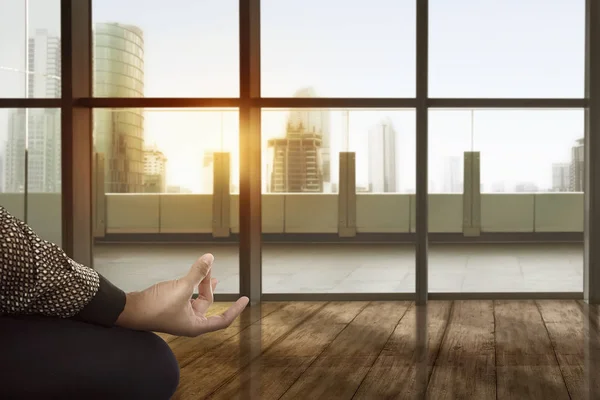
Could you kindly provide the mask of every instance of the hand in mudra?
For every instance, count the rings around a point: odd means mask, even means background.
[[[127,294],[127,300],[125,309],[118,319],[116,325],[132,329],[167,333],[175,335],[193,337],[228,327],[241,313],[245,308],[250,300],[246,297],[242,297],[223,314],[207,317],[206,313],[213,302],[213,294],[218,281],[210,276],[214,259],[211,254],[205,254],[194,263],[187,275],[180,279],[158,283],[142,291]],[[198,299],[191,299],[196,287],[198,288]]]

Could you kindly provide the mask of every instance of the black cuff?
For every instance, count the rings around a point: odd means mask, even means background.
[[[86,306],[77,314],[72,318],[77,320],[107,326],[113,326],[117,319],[124,309],[126,301],[126,296],[125,292],[118,288],[98,273],[100,281],[98,292]]]

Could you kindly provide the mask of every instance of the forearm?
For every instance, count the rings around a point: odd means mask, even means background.
[[[43,240],[35,234],[31,228],[8,213],[4,208],[0,207],[0,315],[38,314],[55,317],[70,318],[105,325],[112,325],[125,306],[125,294],[89,267],[79,264],[68,257],[58,246]]]

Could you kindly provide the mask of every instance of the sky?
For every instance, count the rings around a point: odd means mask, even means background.
[[[579,98],[584,96],[584,0],[429,0],[429,96],[434,97],[552,97]],[[313,87],[321,97],[415,97],[415,0],[261,0],[261,41],[262,95],[266,97],[289,97],[302,87]],[[239,89],[238,0],[94,0],[92,21],[129,23],[144,29],[146,97],[238,97]],[[500,181],[508,186],[529,181],[544,189],[551,186],[552,162],[568,162],[573,141],[583,136],[583,110],[463,110],[430,110],[429,130],[431,191],[441,190],[447,157],[462,157],[463,151],[481,151],[481,175],[484,191]],[[239,147],[237,112],[147,110],[145,118],[146,142],[156,143],[168,158],[168,184],[183,185],[195,191],[201,190],[201,163],[204,150],[231,150],[234,161],[232,179],[239,179]],[[348,132],[344,132],[343,113],[333,110],[331,116],[333,180],[337,180],[337,159],[343,134],[350,138],[348,151],[357,151],[357,185],[366,185],[368,129],[387,116],[392,119],[397,135],[397,166],[399,191],[415,192],[415,111],[409,110],[351,110]],[[25,37],[41,27],[58,35],[60,28],[60,0],[31,0],[27,27],[23,0],[0,0],[0,97],[24,97]],[[285,134],[286,110],[263,111],[263,140]],[[0,109],[0,140],[6,139],[8,112]]]

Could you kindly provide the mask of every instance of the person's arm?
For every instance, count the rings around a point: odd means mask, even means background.
[[[0,206],[0,315],[17,315],[34,314],[64,318],[72,318],[83,321],[112,327],[125,308],[126,294],[116,287],[94,270],[70,259],[59,246],[41,239],[30,227],[7,212],[4,208]]]
[[[213,301],[213,293],[218,281],[210,276],[214,258],[211,254],[205,254],[194,263],[187,275],[182,278],[156,284],[142,291],[126,294],[92,269],[73,261],[56,245],[41,239],[29,226],[15,218],[0,206],[0,315],[38,314],[55,317],[68,318],[109,326],[113,325],[136,330],[165,332],[176,335],[193,336],[225,328],[231,324],[247,306],[249,299],[243,296],[221,315],[205,316]],[[192,299],[195,289],[198,289],[198,298]]]

